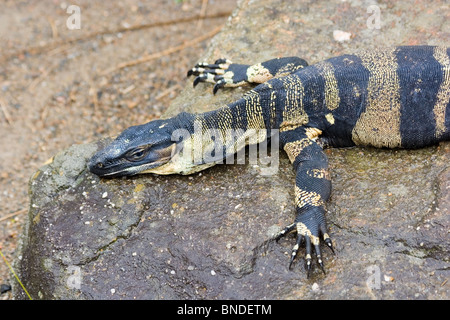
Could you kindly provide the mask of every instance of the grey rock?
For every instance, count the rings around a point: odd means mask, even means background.
[[[449,299],[448,274],[450,187],[449,142],[419,150],[380,150],[369,148],[333,149],[327,151],[332,172],[333,192],[328,208],[329,227],[336,249],[336,256],[324,249],[325,275],[316,267],[307,280],[301,252],[291,272],[287,267],[294,237],[288,237],[276,243],[271,236],[294,219],[293,189],[294,173],[286,156],[281,154],[277,173],[268,177],[261,174],[262,165],[219,165],[193,176],[165,176],[147,175],[121,179],[100,179],[87,171],[86,160],[108,140],[73,146],[55,156],[53,162],[41,168],[30,180],[31,206],[15,265],[22,281],[33,298],[48,299]],[[263,0],[258,2],[241,1],[223,31],[213,39],[203,61],[225,56],[237,62],[250,63],[278,56],[297,55],[312,63],[332,56],[362,48],[415,43],[444,44],[449,27],[444,15],[429,18],[421,3],[412,6],[399,2],[380,4],[381,29],[367,29],[369,1],[299,1]],[[243,94],[248,88],[226,89],[213,96],[211,86],[199,85],[194,91],[189,81],[185,90],[172,104],[164,116],[168,117],[181,111],[202,112],[232,101]],[[334,29],[352,33],[350,41],[340,42],[333,39]],[[16,299],[27,298],[20,286],[14,283],[13,292]],[[436,1],[425,5],[437,10],[444,3]],[[442,33],[434,32],[440,26]]]

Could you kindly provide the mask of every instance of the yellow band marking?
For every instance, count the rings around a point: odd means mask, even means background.
[[[356,145],[371,145],[377,147],[387,147],[392,148],[401,146],[400,123],[400,87],[397,72],[398,67],[395,50],[395,49],[380,51],[368,51],[362,52],[359,56],[362,61],[363,66],[370,72],[368,81],[366,105],[365,111],[361,114],[352,132],[352,138]]]
[[[436,130],[435,134],[438,139],[446,130],[445,123],[447,105],[449,104],[450,98],[450,59],[447,53],[447,49],[444,47],[435,47],[433,57],[441,64],[443,71],[443,79],[439,88],[437,95],[437,100],[433,110],[435,118],[436,124]]]

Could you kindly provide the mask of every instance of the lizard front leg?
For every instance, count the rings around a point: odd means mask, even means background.
[[[279,232],[276,237],[276,241],[291,231],[297,231],[297,237],[296,243],[292,250],[289,268],[291,268],[292,264],[303,241],[305,242],[306,253],[305,258],[307,271],[309,275],[311,269],[312,251],[312,246],[314,248],[319,266],[324,272],[320,243],[320,237],[334,253],[331,240],[327,232],[327,226],[325,216],[325,204],[329,197],[331,192],[331,182],[328,169],[328,160],[321,147],[314,141],[315,137],[310,133],[313,132],[315,136],[320,130],[316,129],[312,130],[302,127],[293,130],[287,131],[280,133],[280,139],[284,149],[287,153],[296,171],[295,194],[296,217],[294,222]]]
[[[243,85],[247,83],[254,83],[258,84],[263,83],[275,77],[283,76],[294,72],[308,65],[306,61],[297,57],[285,57],[268,60],[264,62],[251,65],[237,64],[227,59],[218,59],[212,64],[205,62],[196,64],[193,68],[188,71],[187,76],[196,75],[193,83],[195,87],[199,82],[207,82],[214,83],[213,93],[215,94],[220,88],[227,87],[235,87]]]

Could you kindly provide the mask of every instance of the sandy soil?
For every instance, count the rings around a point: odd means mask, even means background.
[[[215,0],[167,0],[77,1],[80,11],[80,21],[75,11],[67,12],[71,3],[58,0],[32,1],[19,1],[10,0],[0,3],[0,37],[2,44],[0,53],[0,249],[9,262],[13,262],[15,249],[28,209],[28,179],[49,158],[71,145],[93,141],[102,137],[114,135],[129,126],[146,122],[160,116],[171,101],[187,83],[186,72],[202,55],[208,42],[205,35],[224,24],[236,4],[236,0],[219,1]],[[0,284],[9,284],[11,280],[8,268],[4,260],[0,258]],[[1,294],[0,299],[11,299],[10,293]],[[72,28],[79,21],[80,29]]]

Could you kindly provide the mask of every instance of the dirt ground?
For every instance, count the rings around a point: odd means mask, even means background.
[[[0,249],[9,263],[13,262],[15,249],[29,207],[28,190],[28,179],[39,167],[55,154],[73,144],[81,144],[117,134],[128,126],[143,123],[159,117],[187,82],[186,71],[200,59],[214,31],[226,22],[227,17],[236,6],[236,0],[168,0],[76,1],[72,3],[60,0],[28,1],[7,0],[0,3],[0,37],[2,44],[0,53]],[[0,284],[11,284],[9,269],[4,260],[0,258]],[[0,295],[1,300],[11,299],[10,292]],[[71,4],[76,4],[81,11],[71,11]]]

